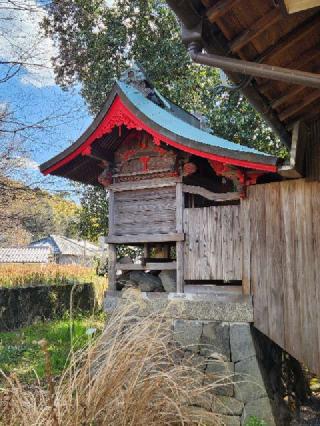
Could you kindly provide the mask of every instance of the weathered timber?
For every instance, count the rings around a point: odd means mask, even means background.
[[[151,270],[176,270],[177,266],[176,262],[161,262],[163,263],[157,262],[147,262],[146,265],[146,269]]]
[[[188,193],[190,194],[202,196],[202,197],[212,201],[222,202],[227,201],[231,201],[240,200],[240,193],[238,192],[220,193],[215,193],[208,190],[199,186],[195,186],[183,184],[182,187],[184,193]]]
[[[295,104],[289,107],[280,113],[279,116],[280,120],[284,121],[300,112],[302,110],[320,98],[320,90],[313,90],[312,92],[302,98],[298,104]]]
[[[116,270],[128,271],[135,270],[155,270],[153,271],[162,270],[176,270],[176,262],[147,262],[145,265],[141,264],[125,264],[117,263],[116,266]]]
[[[162,233],[164,234],[150,234],[128,235],[123,235],[119,236],[115,235],[109,235],[106,239],[108,243],[115,244],[123,244],[146,243],[169,242],[184,241],[184,233],[166,233],[168,234]]]
[[[250,205],[248,200],[249,199],[245,198],[241,200],[240,208],[241,218],[242,247],[242,290],[244,295],[251,295],[250,276],[250,243],[251,245],[250,236],[250,209],[249,211]]]
[[[116,290],[116,246],[113,244],[109,243],[108,248],[108,288],[111,292]]]
[[[237,36],[230,44],[230,50],[233,52],[237,52],[247,44],[252,41],[274,24],[279,21],[282,17],[281,13],[278,8],[272,8],[269,12],[259,19],[249,28],[242,33]]]
[[[182,178],[180,177],[175,177],[173,178],[158,178],[138,181],[134,181],[115,183],[110,185],[110,189],[116,192],[133,190],[142,189],[147,189],[174,186],[177,182],[181,182]]]
[[[186,280],[242,280],[242,246],[240,216],[240,205],[224,206],[202,208],[192,208],[184,210],[185,251],[184,252],[185,259],[184,270],[184,276]]]
[[[290,159],[288,165],[284,165],[279,168],[279,174],[285,177],[290,178],[298,178],[303,176],[305,171],[305,164],[307,141],[308,133],[308,129],[304,123],[298,122],[293,126],[292,137],[292,141],[290,153]]]
[[[179,293],[183,293],[184,291],[184,242],[182,241],[177,241],[176,246],[176,261],[177,267],[176,265],[177,291]],[[183,232],[183,226],[184,204],[184,198],[183,187],[182,183],[177,183],[176,188],[176,229],[178,233]]]
[[[112,235],[127,235],[175,233],[176,231],[176,193],[175,186],[164,187],[163,185],[157,188],[147,188],[143,189],[139,188],[135,190],[127,190],[120,192],[116,192],[114,196],[114,207],[115,223]]]
[[[320,180],[320,118],[310,123],[309,135],[308,139],[306,157],[306,177],[311,180]]]
[[[116,270],[127,271],[133,271],[138,270],[138,271],[147,269],[144,264],[122,263],[116,263]]]
[[[250,251],[250,280],[254,298],[254,322],[256,327],[315,373],[320,374],[320,335],[319,331],[320,317],[319,313],[320,299],[319,282],[320,276],[318,262],[320,255],[320,182],[309,182],[303,179],[289,181],[253,186],[248,189],[247,201],[250,206],[250,247],[244,249]]]
[[[108,287],[110,291],[116,290],[116,246],[112,244],[108,244]],[[114,191],[109,191],[108,199],[109,207],[109,232],[112,233],[114,232]],[[106,241],[107,243],[107,238]]]
[[[240,0],[218,0],[215,5],[209,8],[207,12],[207,16],[210,22],[215,22],[221,17],[227,13],[233,6],[237,4]]]
[[[303,86],[299,86],[292,90],[287,90],[285,94],[283,96],[279,97],[272,102],[271,103],[272,108],[278,108],[283,104],[287,102],[291,99],[305,91],[307,89]]]
[[[314,30],[317,25],[319,25],[319,16],[315,15],[305,21],[300,25],[293,29],[292,31],[285,35],[277,41],[276,45],[272,45],[254,60],[257,62],[262,62],[267,63],[273,58],[283,53],[293,46],[309,36]]]

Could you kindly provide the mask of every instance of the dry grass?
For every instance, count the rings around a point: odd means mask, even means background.
[[[7,377],[5,389],[0,390],[0,425],[55,425],[73,426],[80,425],[144,426],[171,425],[221,425],[218,415],[190,408],[193,401],[200,398],[213,389],[215,384],[204,386],[202,373],[185,360],[173,342],[169,324],[160,315],[138,320],[134,314],[134,305],[128,305],[114,314],[108,322],[104,333],[84,350],[71,355],[71,363],[57,384],[53,383],[50,371],[50,360],[47,358],[47,384],[45,388],[39,385],[31,389],[22,387],[15,377]]]
[[[93,282],[99,278],[105,279],[97,276],[94,269],[78,265],[69,265],[47,264],[40,265],[38,264],[2,264],[0,267],[0,287],[24,286],[29,285],[35,285],[44,284],[42,285]]]

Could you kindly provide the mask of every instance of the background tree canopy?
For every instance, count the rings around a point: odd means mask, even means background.
[[[277,137],[239,92],[220,91],[214,88],[220,84],[219,73],[215,69],[192,64],[181,41],[179,25],[174,15],[163,0],[116,0],[112,2],[104,0],[53,0],[49,6],[49,14],[44,23],[45,32],[53,37],[59,49],[59,55],[54,61],[57,82],[66,89],[74,84],[81,84],[83,96],[87,102],[92,113],[97,113],[111,88],[115,79],[134,61],[142,66],[159,91],[180,106],[191,112],[199,112],[208,118],[209,125],[215,134],[235,142],[280,155],[286,154]],[[83,202],[87,213],[94,210],[89,204],[96,201],[91,189],[84,195]],[[89,231],[88,236],[99,232],[95,223],[107,223],[100,217],[96,220],[90,221],[96,228]]]

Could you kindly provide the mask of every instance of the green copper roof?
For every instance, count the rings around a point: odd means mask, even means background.
[[[163,128],[184,138],[204,144],[214,147],[245,153],[257,154],[271,157],[270,155],[252,148],[247,147],[227,140],[214,135],[198,128],[181,119],[172,113],[161,107],[145,97],[143,93],[133,86],[118,80],[117,84],[123,93],[133,105],[152,121]]]

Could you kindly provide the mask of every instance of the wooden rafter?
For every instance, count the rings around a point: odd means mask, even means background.
[[[267,63],[275,56],[284,53],[294,45],[298,43],[303,39],[309,36],[314,31],[315,27],[320,25],[320,19],[319,15],[315,15],[297,27],[292,31],[284,36],[273,46],[271,46],[264,52],[256,58],[255,57],[255,62],[263,63]]]
[[[219,0],[217,3],[208,9],[207,14],[208,20],[213,23],[217,21],[217,19],[218,19],[224,15],[235,5],[241,0]]]
[[[237,36],[230,44],[230,50],[233,52],[237,52],[246,45],[251,42],[270,27],[282,18],[284,18],[278,8],[273,8],[266,14],[261,18],[256,21],[253,25],[242,33]]]
[[[280,121],[284,121],[301,111],[306,107],[311,104],[315,101],[320,98],[320,90],[314,90],[308,95],[303,98],[300,102],[296,102],[295,104],[281,112],[279,115]]]
[[[286,67],[299,70],[311,71],[310,66],[309,66],[312,61],[319,58],[319,50],[320,46],[316,46],[309,49],[297,58],[296,58],[292,61],[290,61],[287,65],[286,63]],[[270,84],[269,81],[265,81],[261,84],[258,84],[259,88],[262,92],[264,92],[270,88]]]
[[[320,0],[284,0],[285,5],[287,10],[290,14],[306,10],[320,6]]]
[[[298,87],[291,91],[285,92],[287,93],[278,98],[272,102],[271,103],[272,108],[276,109],[277,108],[278,108],[283,104],[287,102],[294,97],[297,96],[303,92],[306,88],[301,86],[298,86]]]

